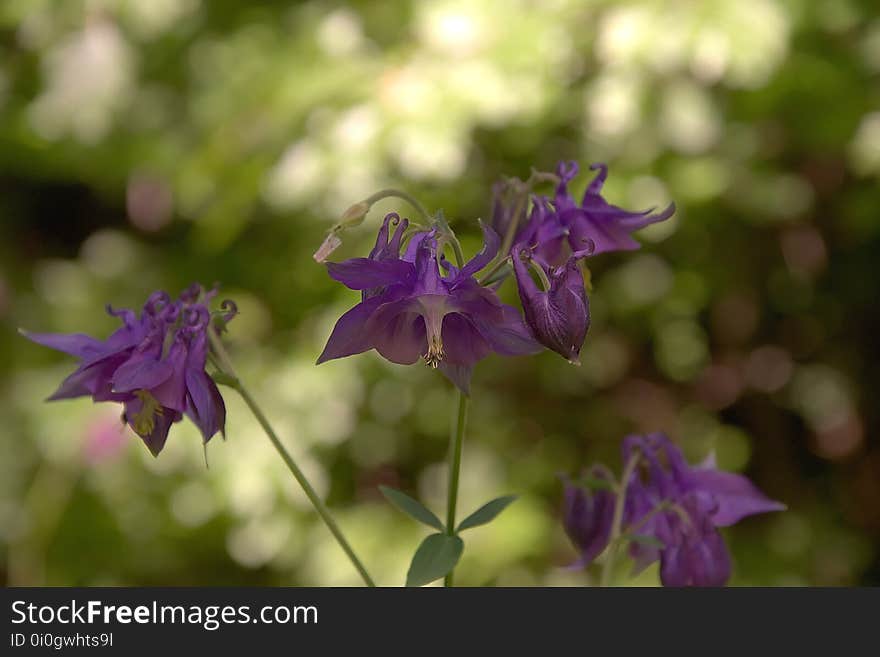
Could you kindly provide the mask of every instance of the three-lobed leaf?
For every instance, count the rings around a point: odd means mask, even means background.
[[[515,494],[494,499],[484,505],[467,517],[458,525],[456,532],[482,525],[490,522],[496,517],[509,505],[518,497]]]
[[[445,576],[453,569],[459,560],[465,545],[459,536],[452,536],[442,533],[438,533],[427,536],[414,554],[407,576],[406,585],[410,587],[419,587]]]
[[[445,531],[445,526],[437,516],[418,501],[401,491],[385,486],[379,486],[379,490],[388,501],[397,508],[418,521],[441,531]]]

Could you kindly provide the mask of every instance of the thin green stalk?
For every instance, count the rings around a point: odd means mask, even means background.
[[[467,417],[468,398],[463,392],[459,391],[458,397],[457,420],[454,431],[452,432],[450,441],[448,497],[446,531],[447,535],[451,536],[455,535],[456,510],[460,475],[461,455]],[[454,579],[454,571],[450,571],[445,578],[445,586],[452,587]]]
[[[352,563],[368,587],[375,587],[375,583],[362,563],[355,553],[333,517],[289,452],[284,446],[257,402],[236,374],[225,348],[213,329],[209,334],[213,352],[224,374],[231,379],[229,385],[235,389],[246,403],[289,470],[303,490],[309,500]]]
[[[404,191],[390,188],[378,191],[363,201],[366,205],[371,206],[380,200],[390,197],[400,198],[410,204],[421,216],[426,222],[430,223],[431,217],[420,203],[411,195]]]
[[[623,516],[626,498],[626,492],[629,481],[639,463],[640,455],[639,451],[634,451],[625,465],[618,487],[608,545],[608,554],[602,568],[600,580],[600,586],[605,587],[609,586],[614,564],[619,548],[619,539],[621,535]]]
[[[517,181],[519,194],[511,216],[511,219],[494,262],[490,264],[490,270],[479,279],[480,285],[486,285],[490,278],[495,274],[506,264],[513,241],[520,227],[524,221],[531,189],[534,185],[540,182],[552,182],[558,185],[559,179],[557,175],[538,172],[533,169],[528,179],[524,182]]]
[[[552,288],[551,283],[547,275],[542,266],[533,259],[530,258],[529,263],[531,267],[532,271],[534,271],[541,283],[544,291],[547,292]]]
[[[493,277],[508,264],[510,258],[502,258],[495,263],[491,268],[478,279],[478,283],[484,286],[493,282]]]
[[[620,541],[637,534],[641,528],[645,526],[654,517],[667,510],[674,509],[675,505],[670,500],[665,500],[656,505],[651,511],[646,514],[637,522],[630,526],[627,532],[620,535],[618,539]]]

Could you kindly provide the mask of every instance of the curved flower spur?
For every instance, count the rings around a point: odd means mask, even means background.
[[[108,307],[108,312],[122,320],[123,326],[104,341],[81,334],[51,334],[20,331],[24,336],[36,343],[73,355],[81,361],[78,367],[48,400],[89,396],[96,402],[111,401],[124,404],[123,420],[144,442],[155,457],[163,450],[171,426],[187,415],[201,431],[205,445],[217,432],[224,433],[226,410],[217,382],[236,390],[248,406],[288,468],[365,583],[370,587],[375,584],[321,499],[275,432],[256,400],[237,375],[220,337],[238,310],[232,301],[222,301],[219,311],[210,312],[209,305],[217,290],[205,291],[200,284],[193,284],[174,301],[164,292],[154,292],[148,299],[139,315],[130,310],[117,311]],[[212,377],[205,369],[210,362],[216,369]]]

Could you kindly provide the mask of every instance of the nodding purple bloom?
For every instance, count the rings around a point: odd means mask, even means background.
[[[536,198],[529,222],[530,244],[541,259],[550,264],[557,264],[566,259],[566,245],[572,253],[580,251],[592,245],[592,255],[613,251],[638,249],[640,244],[631,237],[632,233],[646,226],[669,218],[675,212],[675,205],[671,204],[661,212],[654,213],[652,209],[640,212],[628,211],[607,202],[601,195],[601,190],[607,177],[608,170],[605,164],[593,164],[590,168],[599,172],[587,188],[580,205],[568,193],[568,184],[577,175],[579,168],[576,162],[560,162],[557,168],[558,183],[553,199],[542,197]]]
[[[660,551],[660,577],[664,586],[675,587],[698,586],[723,586],[729,578],[732,568],[730,555],[722,537],[712,519],[711,514],[703,507],[695,496],[691,494],[682,498],[676,513],[667,514],[666,536],[664,540],[666,546]]]
[[[676,210],[673,202],[660,212],[654,214],[653,209],[638,212],[628,211],[607,202],[601,195],[601,190],[607,177],[608,169],[605,164],[597,163],[590,166],[590,170],[598,170],[598,174],[588,186],[579,207],[567,192],[567,184],[579,172],[576,162],[560,163],[557,172],[561,180],[556,191],[554,204],[560,222],[568,231],[568,241],[573,251],[581,250],[588,241],[594,245],[594,255],[611,251],[639,249],[639,243],[631,237],[632,233],[651,224],[668,219]]]
[[[546,265],[537,260],[532,260],[535,266],[540,267],[544,273],[543,279],[549,282],[549,289],[540,289],[532,278],[524,258],[532,259],[528,248],[513,252],[513,266],[526,321],[538,342],[558,353],[572,363],[579,364],[579,354],[590,324],[589,304],[582,272],[578,264],[579,259],[589,254],[589,250],[573,253],[564,265],[556,267]]]
[[[108,307],[108,312],[122,320],[123,326],[103,341],[81,334],[45,334],[22,332],[24,336],[36,343],[73,355],[81,361],[77,370],[65,379],[49,400],[55,400],[89,396],[96,402],[113,401],[124,404],[123,419],[143,440],[153,454],[158,455],[164,446],[171,425],[186,415],[198,426],[206,442],[225,427],[225,406],[217,386],[205,370],[208,351],[208,335],[212,318],[207,306],[215,291],[205,293],[201,285],[193,284],[175,302],[163,291],[151,295],[139,315],[130,310],[116,311]],[[224,322],[235,314],[234,305],[224,301]]]
[[[703,585],[722,585],[730,576],[730,560],[720,535],[715,528],[732,525],[746,516],[785,509],[785,505],[768,498],[744,476],[717,470],[712,459],[696,467],[688,464],[679,448],[663,433],[629,437],[623,441],[623,454],[625,461],[637,452],[644,467],[644,477],[635,476],[628,485],[625,518],[628,524],[640,524],[639,533],[652,535],[665,545],[662,549],[633,542],[630,551],[639,569],[660,558],[661,563],[661,579],[666,586]],[[670,508],[655,511],[660,504]]]
[[[659,559],[661,580],[665,586],[721,586],[728,580],[731,570],[730,556],[718,528],[734,524],[746,516],[785,509],[784,505],[767,497],[744,476],[717,470],[712,459],[698,466],[689,465],[678,447],[664,434],[657,433],[644,436],[629,436],[623,440],[623,458],[625,463],[636,457],[639,462],[630,480],[625,482],[626,492],[623,517],[624,531],[656,538],[662,546],[633,541],[629,546],[638,571]],[[607,534],[605,540],[596,543],[590,553],[594,556],[601,553],[608,541]],[[585,566],[592,559],[583,559]]]
[[[467,394],[473,365],[493,351],[506,356],[536,353],[540,349],[515,309],[502,303],[494,291],[478,284],[473,276],[495,258],[500,240],[491,228],[484,226],[484,249],[459,270],[439,256],[438,237],[434,230],[413,234],[402,256],[401,245],[406,222],[399,222],[393,236],[389,241],[389,223],[398,223],[398,216],[393,214],[386,217],[370,257],[352,259],[338,263],[327,263],[329,275],[349,288],[362,291],[362,301],[339,319],[317,363],[348,356],[374,349],[391,362],[410,365],[421,358],[430,366],[439,369]]]
[[[607,546],[611,530],[615,501],[615,495],[610,489],[600,488],[590,491],[583,486],[564,479],[563,526],[568,536],[579,551],[581,555],[573,568],[586,566],[594,560]],[[600,465],[594,465],[587,474],[594,479],[602,480],[613,486],[614,478],[608,469]]]

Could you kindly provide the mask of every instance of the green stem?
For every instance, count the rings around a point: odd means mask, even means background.
[[[639,530],[643,527],[653,518],[664,511],[672,509],[675,505],[670,500],[663,500],[649,512],[643,516],[640,520],[629,527],[627,532],[620,535],[618,540],[621,541],[638,533]]]
[[[520,215],[525,212],[529,193],[529,182],[527,182],[523,191],[522,191],[512,214],[510,224],[505,234],[498,254],[503,258],[508,254],[512,246],[513,240],[521,224]]]
[[[431,217],[420,203],[411,195],[401,190],[391,188],[378,191],[363,201],[369,206],[371,206],[380,200],[390,197],[400,198],[410,204],[422,217],[428,223],[430,223]]]
[[[493,277],[501,270],[508,265],[509,258],[502,258],[495,263],[489,270],[478,279],[478,283],[484,286],[493,282]]]
[[[533,259],[529,258],[529,263],[531,267],[539,279],[545,292],[547,292],[552,288],[551,283],[547,275],[542,266]],[[518,254],[513,257],[519,257]]]
[[[456,509],[460,475],[461,455],[467,417],[468,397],[459,390],[458,399],[457,420],[455,428],[451,435],[450,443],[448,497],[446,531],[447,535],[451,536],[455,535]],[[454,579],[454,572],[450,570],[445,579],[445,586],[452,587]]]
[[[614,564],[618,551],[618,545],[621,534],[624,508],[626,499],[626,492],[629,480],[639,463],[640,455],[639,451],[634,451],[625,465],[618,488],[612,520],[612,523],[608,546],[608,554],[602,569],[600,581],[600,586],[605,587],[609,586]]]
[[[455,257],[459,268],[463,267],[464,263],[464,257],[462,249],[460,244],[456,237],[452,235],[449,241],[452,246]]]
[[[225,348],[216,333],[212,329],[209,333],[212,350],[221,366],[223,373],[231,379],[230,385],[238,392],[257,420],[289,470],[303,490],[309,500],[354,566],[368,587],[375,587],[375,583],[364,566],[351,547],[348,541],[325,505],[289,452],[284,446],[260,407],[236,374]]]

